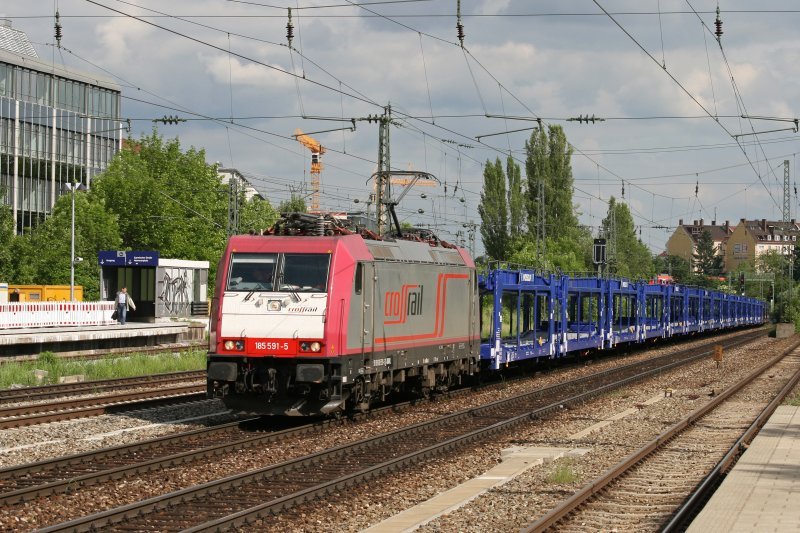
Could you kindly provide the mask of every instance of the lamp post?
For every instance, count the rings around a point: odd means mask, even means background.
[[[66,188],[71,191],[71,243],[70,266],[70,301],[75,301],[74,293],[75,279],[75,266],[76,262],[75,253],[75,189],[83,191],[88,189],[81,183],[72,183],[65,183]]]

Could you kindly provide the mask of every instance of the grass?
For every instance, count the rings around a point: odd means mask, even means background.
[[[547,481],[553,484],[571,484],[580,480],[580,476],[576,471],[573,459],[563,459],[563,460],[554,461],[552,470],[548,476]]]
[[[795,393],[791,395],[786,397],[784,401],[784,405],[796,406],[800,406],[800,392],[795,392]]]
[[[11,362],[0,364],[0,389],[9,388],[12,384],[30,386],[34,385],[58,383],[60,377],[71,375],[84,374],[87,380],[97,380],[130,377],[188,370],[200,370],[206,367],[206,351],[194,350],[193,351],[155,355],[134,354],[127,356],[109,356],[103,359],[87,360],[75,360],[61,357],[51,352],[42,352],[36,361]],[[45,379],[40,382],[35,378],[34,370],[42,370],[48,373]]]
[[[615,389],[604,394],[605,397],[608,398],[625,399],[630,398],[632,394],[630,390],[626,390],[619,388],[621,389]]]

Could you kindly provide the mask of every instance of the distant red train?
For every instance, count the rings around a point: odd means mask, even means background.
[[[368,232],[345,227],[331,217],[295,213],[284,217],[268,235],[244,235],[231,237],[217,270],[217,286],[212,305],[208,366],[208,393],[236,411],[260,414],[304,416],[367,409],[370,403],[398,391],[421,393],[458,384],[463,376],[478,372],[480,353],[478,282],[474,262],[466,251],[437,240],[432,234],[423,232],[394,239],[378,239]]]

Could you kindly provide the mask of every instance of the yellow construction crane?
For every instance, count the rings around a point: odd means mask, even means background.
[[[391,177],[390,181],[392,185],[396,185],[407,186],[413,183],[413,185],[417,186],[430,187],[434,187],[438,185],[435,181],[417,181],[412,178]]]
[[[320,177],[320,173],[323,167],[321,161],[321,155],[325,153],[325,148],[315,139],[303,133],[300,129],[296,129],[293,136],[302,144],[311,151],[311,182],[312,194],[311,199],[310,212],[319,212]]]
[[[390,176],[390,183],[393,185],[408,186],[412,184],[416,186],[433,187],[437,186],[439,184],[435,181],[423,180],[419,180],[419,178],[413,177],[404,177]],[[414,170],[412,164],[408,162],[407,169],[408,172],[413,172]]]

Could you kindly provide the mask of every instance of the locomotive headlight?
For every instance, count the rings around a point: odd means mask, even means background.
[[[279,300],[269,300],[268,303],[268,310],[271,311],[280,311],[281,309],[281,301]]]
[[[303,352],[317,352],[317,353],[321,351],[322,344],[317,341],[301,341],[299,344],[300,351]]]
[[[243,340],[226,340],[223,345],[226,350],[234,351],[232,350],[240,351],[244,351],[245,344]]]

